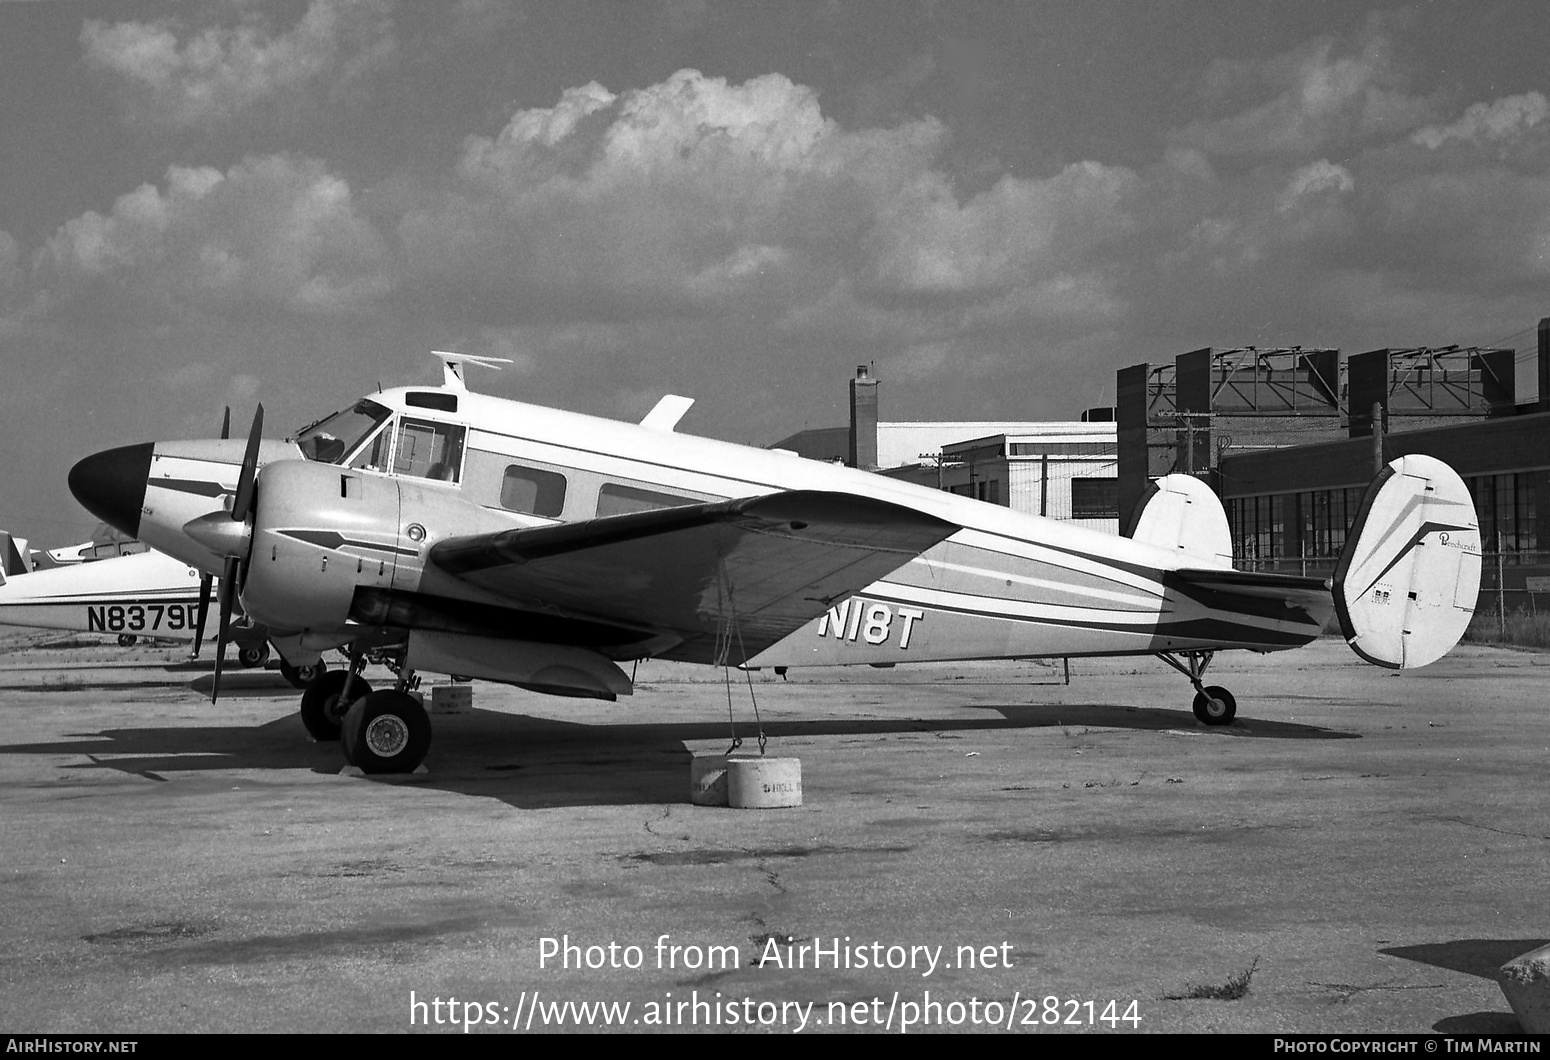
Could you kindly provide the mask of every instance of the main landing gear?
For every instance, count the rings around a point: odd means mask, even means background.
[[[370,774],[410,773],[422,763],[431,743],[431,726],[425,709],[412,693],[419,683],[417,676],[407,668],[398,669],[398,679],[393,688],[376,691],[359,675],[366,659],[359,651],[351,651],[349,669],[324,672],[306,688],[301,701],[302,720],[309,733],[319,742],[340,740],[347,762]]]
[[[1214,655],[1212,651],[1189,651],[1178,653],[1158,653],[1157,657],[1186,676],[1197,691],[1192,708],[1198,721],[1210,726],[1228,725],[1236,716],[1236,701],[1230,692],[1222,686],[1204,686],[1202,679]]]
[[[355,699],[371,694],[371,685],[358,675],[365,661],[357,654],[352,654],[349,669],[325,671],[306,687],[301,699],[300,710],[302,721],[309,734],[318,742],[329,742],[341,739],[342,722]]]

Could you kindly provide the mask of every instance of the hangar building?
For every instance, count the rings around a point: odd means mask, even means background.
[[[1381,462],[1412,453],[1433,455],[1451,464],[1471,487],[1479,515],[1486,561],[1484,592],[1507,594],[1506,607],[1535,606],[1534,593],[1550,592],[1550,563],[1538,548],[1538,497],[1550,497],[1550,317],[1538,324],[1537,363],[1538,394],[1524,402],[1515,393],[1515,349],[1454,346],[1376,350],[1342,359],[1337,349],[1203,349],[1180,355],[1169,365],[1138,364],[1119,371],[1117,381],[1119,510],[1122,522],[1130,519],[1149,479],[1175,470],[1195,474],[1210,482],[1227,506],[1240,568],[1315,573],[1331,571],[1367,484]]]
[[[878,381],[866,366],[859,366],[850,384],[850,425],[806,430],[771,445],[809,458],[839,462],[1035,514],[1077,521],[1104,532],[1119,533],[1116,427],[1111,409],[1091,410],[1078,422],[1010,421],[881,421],[878,416]]]

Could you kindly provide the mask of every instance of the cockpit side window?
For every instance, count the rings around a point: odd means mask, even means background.
[[[459,481],[466,429],[462,426],[405,417],[399,425],[393,459],[393,471],[401,475],[453,482]]]
[[[363,398],[351,407],[328,416],[298,433],[295,440],[305,458],[325,463],[341,463],[374,430],[390,417],[391,410],[376,402]]]
[[[388,459],[392,437],[391,428],[384,427],[365,445],[361,446],[353,458],[349,460],[349,466],[356,469],[386,472],[388,468]]]

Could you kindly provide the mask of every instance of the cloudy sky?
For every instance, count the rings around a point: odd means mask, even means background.
[[[604,415],[638,418],[666,391],[697,397],[684,430],[762,445],[801,428],[845,422],[845,384],[858,363],[875,363],[886,419],[1064,419],[1112,399],[1115,368],[1208,345],[1335,345],[1350,353],[1387,345],[1505,344],[1531,349],[1536,321],[1550,312],[1550,8],[1537,0],[1374,4],[1345,0],[1110,2],[756,0],[306,0],[170,2],[0,1],[0,400],[6,456],[0,469],[0,525],[46,545],[81,539],[93,526],[64,486],[72,462],[110,444],[214,434],[226,404],[240,429],[261,399],[278,434],[382,385],[435,381],[431,348],[510,357],[514,365],[473,379],[486,392]]]

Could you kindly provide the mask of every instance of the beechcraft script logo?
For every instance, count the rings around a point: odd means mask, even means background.
[[[900,649],[907,649],[916,623],[926,616],[922,610],[902,606],[894,607],[883,603],[852,597],[829,608],[826,614],[820,617],[817,629],[818,636],[853,642],[860,640],[870,645],[880,645],[896,639]]]

